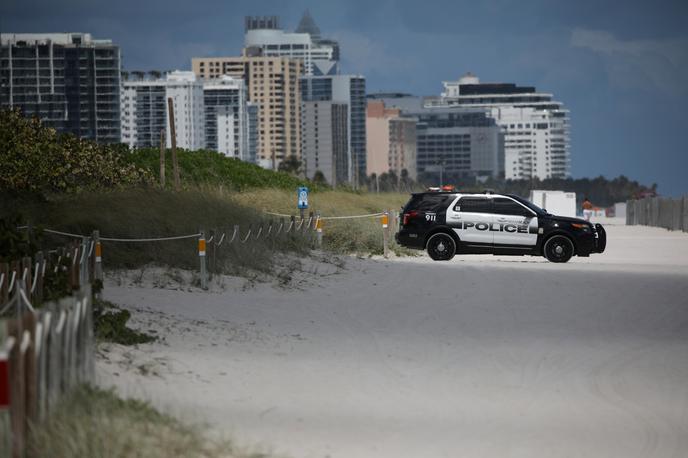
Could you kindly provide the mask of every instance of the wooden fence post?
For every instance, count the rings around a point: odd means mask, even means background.
[[[24,356],[30,340],[30,337],[21,331],[21,320],[9,320],[8,325],[9,334],[14,337],[16,343],[9,355],[10,391],[11,395],[10,404],[10,410],[12,437],[12,458],[18,458],[23,457],[25,449],[26,415],[26,408],[25,404],[26,400],[25,381],[25,360]],[[21,300],[18,295],[15,295],[14,300]]]
[[[389,214],[388,210],[384,210],[384,212],[381,218],[382,225],[383,231],[383,255],[386,260],[389,256]]]
[[[36,258],[36,262],[38,266],[38,269],[36,281],[36,285],[35,289],[32,293],[32,300],[36,304],[43,304],[44,275],[46,270],[46,263],[47,261],[43,252],[42,251],[37,253]]]
[[[93,231],[94,250],[92,260],[93,258],[93,278],[95,282],[99,282],[99,287],[96,293],[96,298],[100,299],[102,295],[102,288],[104,288],[104,283],[102,261],[102,247],[100,239],[100,235],[99,230]]]
[[[65,345],[64,332],[67,317],[64,309],[60,309],[55,316],[55,322],[51,327],[50,336],[49,359],[49,371],[51,376],[48,383],[49,396],[48,397],[48,409],[52,410],[57,403],[62,392],[63,382],[65,375],[66,368],[64,356],[64,349]]]
[[[85,333],[86,337],[85,347],[87,352],[86,379],[87,382],[92,383],[95,381],[95,341],[94,334],[93,311],[93,303],[90,292],[86,296],[87,303],[85,310],[85,317],[86,329]]]
[[[317,247],[320,248],[322,247],[323,227],[323,219],[322,221],[319,211],[316,215],[316,223],[315,223],[317,238]]]
[[[0,456],[5,457],[10,457],[12,453],[12,438],[11,407],[11,397],[12,393],[11,388],[12,381],[11,377],[10,364],[11,354],[14,350],[16,339],[9,335],[4,341],[0,347]]]
[[[7,263],[0,263],[0,276],[3,280],[1,285],[0,283],[0,306],[4,306],[9,300],[9,283],[11,280],[11,274],[10,265]]]
[[[35,344],[36,334],[36,316],[34,312],[27,312],[22,314],[22,323],[25,335],[29,335],[29,342],[24,354],[24,364],[25,370],[24,379],[26,399],[25,402],[25,408],[27,423],[26,425],[27,431],[29,423],[37,421],[38,412],[37,385],[38,387],[37,371],[36,348]]]
[[[70,265],[69,270],[70,285],[72,290],[77,290],[79,287],[79,251],[78,244],[74,244],[70,252]]]
[[[207,270],[206,247],[206,240],[204,231],[200,231],[200,236],[198,240],[198,253],[200,264],[200,281],[202,289],[207,289]]]
[[[48,380],[49,376],[48,367],[48,353],[50,342],[49,340],[52,323],[52,312],[48,311],[43,313],[40,324],[40,330],[37,324],[36,341],[36,347],[38,367],[38,386],[37,390],[38,396],[38,416],[39,420],[45,419],[48,411]]]
[[[87,237],[83,237],[80,244],[80,251],[78,260],[79,266],[79,286],[87,284],[89,280],[88,257],[89,246],[89,242]]]
[[[176,147],[176,131],[174,113],[174,103],[173,98],[169,97],[168,100],[168,114],[170,131],[171,141],[171,149],[175,191],[179,191],[181,187],[179,167],[178,163]]]
[[[21,275],[19,278],[23,279],[23,284],[22,288],[28,298],[30,298],[31,293],[30,289],[32,282],[34,268],[31,257],[23,257],[21,263]]]
[[[77,352],[78,345],[78,336],[77,332],[81,311],[81,302],[78,301],[72,305],[71,312],[71,318],[69,322],[68,330],[70,337],[70,344],[69,348],[70,358],[70,375],[67,389],[70,390],[78,384],[78,350]]]
[[[160,185],[163,190],[165,187],[165,157],[166,153],[165,148],[165,130],[161,128],[160,135],[160,162],[159,167],[160,181]]]

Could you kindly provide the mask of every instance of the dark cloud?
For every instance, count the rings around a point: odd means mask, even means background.
[[[82,0],[6,0],[0,4],[0,31],[20,32],[84,31],[100,38],[111,38],[121,46],[127,69],[160,69],[189,68],[192,55],[238,55],[243,43],[243,16],[248,15],[279,14],[285,29],[295,27],[304,9],[309,8],[324,34],[341,40],[344,70],[366,74],[370,90],[396,90],[422,94],[439,94],[442,80],[454,79],[470,70],[486,81],[505,81],[536,86],[553,94],[571,109],[572,131],[572,163],[574,176],[627,175],[648,183],[659,182],[661,191],[673,194],[688,192],[688,183],[682,175],[688,164],[683,128],[688,122],[687,107],[688,3],[682,0],[662,1],[609,1],[493,0],[471,1],[443,0],[359,0],[337,1],[298,0],[211,0],[207,1],[167,0],[102,2]]]

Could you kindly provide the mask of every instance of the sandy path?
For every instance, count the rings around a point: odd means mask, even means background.
[[[166,335],[164,342],[133,349],[110,347],[98,366],[102,383],[116,385],[121,391],[153,400],[156,404],[193,420],[204,420],[244,442],[261,444],[295,457],[682,457],[688,455],[688,235],[650,228],[610,226],[608,253],[555,266],[537,258],[470,256],[448,263],[432,263],[426,256],[393,260],[350,260],[344,273],[331,266],[320,267],[320,286],[288,291],[264,284],[244,291],[237,283],[222,293],[182,292],[153,288],[106,285],[106,298],[137,311],[135,325]]]

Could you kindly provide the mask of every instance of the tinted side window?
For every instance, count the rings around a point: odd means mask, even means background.
[[[404,209],[404,211],[416,210],[417,211],[428,212],[437,211],[440,204],[448,205],[449,200],[454,198],[455,196],[444,194],[424,194],[414,196]]]
[[[531,212],[518,203],[510,199],[506,198],[494,198],[494,213],[504,215],[527,216],[533,216],[532,212]]]
[[[404,212],[407,212],[411,210],[416,210],[419,204],[422,200],[422,195],[412,195],[411,199],[409,201],[404,208]]]
[[[491,199],[480,197],[462,197],[458,202],[454,209],[455,211],[475,213],[492,213],[492,204]]]
[[[419,211],[436,211],[438,207],[441,203],[446,205],[447,200],[449,199],[449,195],[426,195],[423,200],[420,204],[418,208]]]

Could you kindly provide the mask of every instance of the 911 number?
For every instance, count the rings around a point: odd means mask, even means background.
[[[425,217],[426,221],[430,221],[429,222],[437,220],[436,219],[436,215],[433,213],[428,213],[430,214],[426,214]]]

